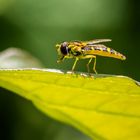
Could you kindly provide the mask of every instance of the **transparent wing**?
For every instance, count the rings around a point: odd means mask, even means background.
[[[86,41],[82,41],[76,40],[68,43],[71,45],[74,45],[78,47],[82,47],[83,48],[87,46],[90,47],[98,46],[103,47],[105,47],[105,45],[101,44],[97,44],[100,43],[105,42],[109,42],[112,40],[110,39],[93,39],[95,40]]]
[[[95,40],[86,41],[82,42],[85,43],[87,45],[94,45],[95,44],[105,42],[109,42],[113,40],[109,39],[93,39]]]

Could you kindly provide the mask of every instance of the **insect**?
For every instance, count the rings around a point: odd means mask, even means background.
[[[116,58],[121,60],[125,60],[127,58],[124,55],[100,43],[106,42],[110,42],[112,40],[110,39],[94,39],[96,40],[86,41],[79,41],[63,42],[60,44],[58,44],[56,45],[57,51],[60,56],[60,57],[57,61],[58,63],[62,61],[66,58],[75,58],[75,61],[72,67],[72,71],[74,71],[76,65],[78,60],[81,59],[88,59],[89,57],[89,60],[87,64],[87,68],[88,72],[90,72],[89,65],[94,57],[93,71],[97,74],[96,67],[96,56],[102,56]]]

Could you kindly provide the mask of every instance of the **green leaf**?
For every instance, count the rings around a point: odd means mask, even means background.
[[[85,76],[82,76],[78,74],[70,74],[64,73],[60,71],[55,71],[47,69],[0,69],[0,86],[4,88],[8,89],[22,96],[27,99],[31,100],[38,108],[48,115],[56,119],[76,127],[92,138],[102,140],[102,139],[117,140],[136,140],[140,139],[140,90],[139,83],[135,81],[130,78],[122,76],[109,76],[97,78]]]

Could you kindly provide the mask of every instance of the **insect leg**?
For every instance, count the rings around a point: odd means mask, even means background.
[[[58,63],[62,62],[65,58],[63,55],[62,57],[57,60],[57,64]]]
[[[72,67],[72,71],[74,71],[76,64],[79,59],[77,58],[76,58],[74,63]]]
[[[90,58],[87,64],[87,69],[89,74],[90,72],[89,64],[91,63],[92,59],[93,58]]]
[[[96,74],[97,74],[96,67],[96,56],[94,56],[94,61],[93,70],[95,73]]]

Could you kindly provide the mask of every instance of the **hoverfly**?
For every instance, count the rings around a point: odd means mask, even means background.
[[[86,41],[81,41],[63,42],[60,44],[56,44],[57,51],[60,56],[60,57],[57,62],[59,62],[58,63],[62,61],[66,58],[75,58],[75,61],[72,67],[72,71],[74,71],[76,65],[78,60],[81,59],[85,59],[89,58],[89,60],[87,64],[87,69],[89,73],[89,65],[94,57],[94,61],[93,70],[97,75],[96,66],[96,57],[97,55],[102,56],[116,58],[121,60],[125,60],[127,58],[124,55],[100,43],[106,42],[110,42],[112,40],[110,39],[94,39],[96,40]]]

